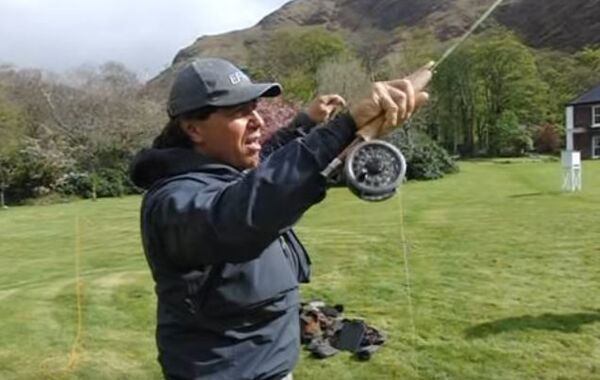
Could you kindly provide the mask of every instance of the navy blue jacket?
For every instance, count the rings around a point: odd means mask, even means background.
[[[140,152],[132,164],[132,178],[137,185],[148,189],[142,204],[141,223],[144,251],[154,279],[158,303],[156,332],[160,364],[167,379],[244,380],[278,379],[291,372],[296,363],[299,349],[298,284],[309,280],[310,262],[307,253],[291,228],[308,208],[324,199],[327,183],[320,173],[334,157],[348,145],[354,136],[355,124],[349,115],[341,115],[327,125],[310,130],[291,126],[276,133],[263,148],[265,155],[257,168],[243,172],[188,149],[151,149]]]

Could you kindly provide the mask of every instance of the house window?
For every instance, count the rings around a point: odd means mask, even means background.
[[[593,136],[592,141],[592,157],[595,158],[600,158],[600,135],[596,136]]]
[[[592,127],[599,128],[600,128],[600,105],[598,105],[592,107]]]

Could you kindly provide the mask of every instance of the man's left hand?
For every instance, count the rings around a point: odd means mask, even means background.
[[[335,113],[341,109],[346,106],[346,102],[343,97],[337,94],[331,94],[319,96],[312,101],[307,110],[307,114],[311,120],[318,124],[322,123],[330,119]]]

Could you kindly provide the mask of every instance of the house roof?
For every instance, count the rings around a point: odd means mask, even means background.
[[[598,85],[577,98],[569,103],[569,105],[578,105],[594,103],[599,103],[600,105],[600,85]]]

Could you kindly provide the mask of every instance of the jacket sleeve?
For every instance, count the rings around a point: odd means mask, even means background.
[[[306,136],[317,124],[304,112],[299,112],[288,125],[277,130],[264,142],[261,152],[261,160],[264,160],[269,155],[279,148],[299,137]]]
[[[275,240],[281,231],[293,225],[309,207],[319,202],[324,198],[326,190],[326,180],[320,173],[353,139],[355,131],[354,120],[348,115],[341,115],[323,127],[316,128],[304,137],[294,140],[274,152],[254,169],[232,182],[215,184],[208,183],[199,190],[193,191],[181,185],[166,190],[165,196],[153,216],[154,220],[170,221],[161,227],[161,235],[168,237],[165,244],[173,248],[188,261],[197,264],[209,264],[221,262],[242,262],[258,257],[265,248]],[[198,247],[202,247],[202,257],[192,257],[199,252]]]

